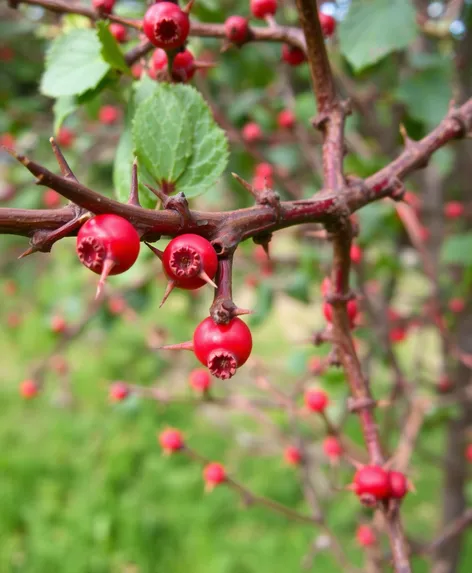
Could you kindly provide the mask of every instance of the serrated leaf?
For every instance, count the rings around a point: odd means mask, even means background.
[[[189,197],[193,197],[214,186],[226,166],[228,157],[228,147],[225,132],[216,124],[209,108],[199,92],[190,86],[160,83],[156,86],[152,95],[138,105],[133,124],[133,137],[137,156],[149,172],[159,183],[165,182],[174,183],[176,191],[182,191]]]
[[[109,25],[104,21],[97,21],[97,32],[98,38],[101,44],[101,54],[103,58],[112,68],[126,73],[130,73],[130,69],[127,64],[118,43],[109,30]]]
[[[392,52],[404,49],[414,40],[417,33],[416,20],[416,13],[410,0],[353,0],[346,18],[339,27],[339,35],[341,52],[357,72],[375,63]]]
[[[101,45],[98,39],[96,31],[89,29],[75,29],[53,41],[46,58],[46,69],[42,77],[40,89],[43,94],[52,97],[79,95],[95,87],[109,71],[109,64],[104,61],[101,55]]]
[[[441,260],[447,264],[457,264],[467,266],[472,265],[472,233],[467,233],[465,234],[449,236],[444,242],[441,251]]]
[[[54,118],[54,132],[56,135],[65,119],[77,109],[77,102],[75,97],[71,96],[64,96],[57,99],[53,106]]]

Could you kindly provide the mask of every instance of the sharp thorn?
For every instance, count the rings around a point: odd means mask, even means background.
[[[169,296],[173,290],[175,286],[175,282],[171,280],[169,280],[162,300],[159,306],[160,309],[166,301]]]
[[[232,313],[233,316],[237,316],[250,315],[254,314],[254,311],[249,309],[247,309],[235,308]]]
[[[212,280],[204,270],[201,270],[198,276],[208,284],[214,287],[215,289],[218,288],[217,284]]]
[[[36,252],[36,249],[32,246],[31,246],[21,254],[18,256],[18,260],[19,260],[28,256]]]
[[[182,7],[182,11],[188,14],[189,14],[192,8],[195,1],[196,0],[190,0],[187,5],[183,8]]]
[[[66,178],[71,179],[78,182],[77,178],[76,178],[66,160],[59,146],[55,141],[54,137],[50,137],[49,141],[51,145],[62,174]]]
[[[105,259],[99,281],[97,287],[96,293],[95,300],[99,299],[103,291],[104,286],[107,278],[115,265],[115,263],[111,258]]]
[[[256,198],[257,194],[252,185],[250,184],[242,178],[237,174],[233,172],[231,174],[236,180],[239,183]]]
[[[164,253],[150,244],[146,242],[145,241],[146,246],[161,260],[162,260],[163,254]]]
[[[171,345],[165,345],[157,348],[160,350],[193,350],[193,341],[189,341],[185,342]]]
[[[141,207],[139,199],[139,195],[138,172],[138,161],[136,156],[132,165],[132,170],[131,185],[130,194],[128,200],[128,204],[136,206]]]

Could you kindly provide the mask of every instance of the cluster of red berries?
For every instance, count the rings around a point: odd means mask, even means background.
[[[356,324],[356,319],[358,315],[358,311],[357,302],[355,298],[351,298],[347,303],[347,313],[351,328],[354,328]],[[332,304],[326,301],[323,304],[323,313],[327,322],[332,324],[333,315]],[[326,276],[322,282],[321,289],[322,295],[325,297],[329,296],[331,289],[331,280]],[[351,253],[351,259],[352,257],[352,251]]]
[[[371,506],[380,501],[392,499],[402,500],[411,488],[406,477],[402,472],[394,471],[389,471],[380,466],[374,465],[365,465],[358,469],[354,477],[353,482],[350,487],[356,494],[363,504]]]

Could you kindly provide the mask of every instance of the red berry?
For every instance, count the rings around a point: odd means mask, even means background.
[[[298,448],[294,446],[287,446],[284,451],[284,458],[287,464],[292,465],[299,465],[302,460],[302,454],[299,448]]]
[[[110,32],[118,43],[123,43],[127,41],[127,38],[128,34],[127,29],[124,25],[117,23],[111,23],[109,27]]]
[[[3,288],[5,295],[9,297],[13,296],[17,293],[18,289],[17,283],[15,281],[10,279],[5,282]]]
[[[137,259],[140,248],[140,240],[137,232],[133,225],[123,218],[112,214],[102,214],[89,219],[80,229],[77,236],[76,251],[80,261],[88,268],[101,276],[97,292],[98,296],[108,275],[114,275],[123,273],[131,267]]]
[[[240,44],[244,43],[247,39],[249,34],[249,27],[248,20],[241,16],[235,15],[228,18],[225,22],[224,26],[226,37],[232,42],[236,44]]]
[[[380,466],[366,465],[359,469],[354,476],[353,484],[353,488],[355,492],[360,498],[366,502],[371,502],[372,500],[379,500],[388,498],[391,493],[390,486],[389,473]]]
[[[254,171],[256,176],[258,177],[265,178],[270,178],[273,176],[274,172],[274,168],[271,164],[266,162],[262,162],[262,163],[257,164]],[[264,253],[264,257],[266,258],[266,256]]]
[[[464,299],[460,298],[454,298],[449,301],[449,310],[454,313],[462,313],[465,308],[465,303]]]
[[[358,311],[356,299],[350,299],[347,304],[347,312],[351,327],[352,329],[355,325],[355,321],[357,317]],[[323,302],[323,312],[327,322],[332,323],[332,305],[327,302]]]
[[[333,460],[338,460],[343,453],[343,449],[341,444],[339,440],[334,436],[327,436],[323,443],[323,451],[327,457]]]
[[[0,146],[3,146],[9,148],[14,148],[16,143],[16,139],[15,138],[12,134],[7,132],[0,135]]]
[[[97,9],[106,14],[109,14],[113,10],[115,3],[116,0],[92,0],[93,6]]]
[[[57,143],[61,146],[65,148],[71,147],[75,139],[75,133],[70,129],[64,126],[59,129],[57,137]]]
[[[0,202],[5,202],[9,201],[14,198],[16,194],[16,190],[15,186],[5,183],[7,184],[4,184],[0,185]]]
[[[466,459],[470,462],[472,462],[472,444],[469,444],[466,448]]]
[[[418,230],[418,234],[421,241],[426,242],[429,240],[430,236],[430,230],[427,228],[423,226],[420,226]]]
[[[181,450],[184,446],[184,442],[183,437],[180,431],[172,428],[168,428],[161,433],[158,438],[161,446],[165,453],[172,453]]]
[[[57,334],[64,333],[67,327],[67,324],[65,320],[62,316],[58,315],[56,315],[52,317],[51,322],[51,331]]]
[[[262,136],[262,130],[260,126],[255,122],[249,122],[243,127],[242,132],[242,136],[245,141],[249,143],[253,143],[261,140]]]
[[[326,37],[330,37],[334,32],[336,25],[336,21],[334,17],[323,12],[319,12],[319,18],[322,30],[323,35]]]
[[[272,16],[276,14],[277,8],[277,0],[250,0],[250,10],[254,17],[259,19],[263,19],[267,16]]]
[[[322,366],[322,362],[320,358],[318,356],[314,356],[309,358],[307,368],[310,373],[314,374],[318,374]]]
[[[351,247],[350,252],[350,256],[352,263],[357,264],[361,263],[362,257],[362,249],[356,244],[352,244]]]
[[[203,369],[194,369],[190,374],[189,378],[189,382],[191,387],[198,392],[205,392],[210,388],[211,384],[211,379],[210,375],[207,370]]]
[[[403,317],[402,316],[399,312],[392,308],[388,308],[387,311],[387,315],[389,320],[393,322],[395,322],[401,319]]]
[[[166,51],[158,47],[153,53],[151,57],[151,67],[155,72],[163,70],[167,68],[168,59]]]
[[[282,44],[282,60],[290,65],[295,67],[300,65],[306,61],[306,57],[305,52],[301,49],[297,47],[286,44]]]
[[[450,391],[454,388],[454,384],[452,380],[446,375],[442,375],[437,384],[437,391],[440,393],[446,393]]]
[[[59,207],[62,199],[60,194],[52,189],[48,189],[43,193],[42,200],[45,207],[50,209]]]
[[[328,406],[329,400],[328,396],[326,392],[320,389],[307,389],[304,396],[305,405],[310,411],[322,413],[326,408]]]
[[[372,546],[376,544],[376,537],[371,527],[367,525],[359,525],[357,529],[356,536],[358,544],[362,547],[368,547]]]
[[[395,327],[390,330],[389,337],[391,342],[393,343],[397,343],[402,341],[406,338],[407,334],[407,330],[405,328],[401,327]]]
[[[255,176],[252,181],[252,185],[256,191],[261,191],[268,188],[272,188],[274,182],[272,177],[267,178],[265,177]]]
[[[203,477],[207,487],[211,489],[220,484],[226,481],[226,471],[223,465],[217,462],[213,462],[206,465],[203,471]]]
[[[321,294],[325,297],[329,295],[331,288],[331,280],[329,277],[325,277],[322,282],[321,285]]]
[[[142,75],[143,71],[143,66],[139,63],[140,62],[136,63],[132,66],[131,71],[132,74],[135,79],[140,79]]]
[[[163,267],[167,277],[173,284],[176,287],[189,290],[193,290],[202,287],[208,281],[206,277],[213,279],[216,274],[218,266],[218,261],[216,253],[210,242],[206,239],[198,235],[192,234],[184,234],[173,239],[167,246],[162,256]]]
[[[111,314],[116,315],[120,315],[126,310],[127,306],[126,300],[122,297],[118,296],[111,296],[108,301],[108,309]]]
[[[292,129],[295,125],[296,120],[295,115],[291,110],[287,109],[280,111],[277,117],[277,122],[279,127],[283,129]]]
[[[390,487],[390,497],[397,499],[401,499],[407,494],[409,490],[409,486],[408,481],[406,477],[403,473],[396,471],[390,471],[388,475],[389,475]]]
[[[209,369],[214,376],[221,379],[229,379],[235,374],[236,370],[246,362],[250,355],[252,348],[252,336],[248,327],[240,318],[233,318],[228,324],[216,324],[210,316],[201,322],[195,330],[193,338],[193,349],[198,360]]]
[[[23,398],[28,399],[32,399],[37,395],[39,391],[39,387],[37,383],[33,380],[27,379],[20,384],[20,393]]]
[[[105,105],[100,108],[99,113],[99,120],[101,124],[109,125],[113,124],[117,122],[120,116],[120,110],[115,106],[109,105]]]
[[[457,201],[452,201],[445,204],[444,211],[445,217],[449,219],[453,219],[462,217],[464,215],[465,209],[463,204]]]
[[[129,395],[129,389],[125,383],[121,382],[116,382],[111,385],[109,392],[110,399],[114,402],[119,402],[125,400]]]
[[[190,80],[194,76],[196,69],[195,63],[195,59],[193,55],[189,50],[187,50],[178,53],[174,58],[172,66],[172,77],[175,81],[179,81],[185,83]]]
[[[188,36],[190,27],[190,23],[188,14],[182,10],[179,6],[173,3],[164,1],[150,6],[145,14],[143,21],[143,31],[151,43],[156,46],[168,50],[175,49],[181,47],[185,42]]]

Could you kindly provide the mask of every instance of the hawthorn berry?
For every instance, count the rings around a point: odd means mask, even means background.
[[[359,525],[356,532],[356,537],[358,544],[362,547],[370,547],[376,544],[376,537],[374,532],[370,526],[366,525]]]
[[[57,143],[64,148],[68,148],[72,146],[74,142],[75,138],[75,132],[66,126],[62,126],[59,130],[57,136]]]
[[[282,60],[287,63],[291,66],[295,67],[300,65],[306,61],[306,57],[305,52],[301,49],[297,47],[286,44],[282,44]]]
[[[93,6],[98,10],[99,10],[105,14],[107,14],[111,13],[114,7],[116,0],[92,0]]]
[[[220,484],[225,482],[227,478],[225,469],[223,465],[217,462],[211,462],[205,466],[203,472],[203,476],[207,489],[211,490],[216,486]]]
[[[356,299],[350,299],[347,304],[347,312],[351,328],[355,327],[355,321],[358,315],[358,311]],[[332,312],[332,305],[327,302],[323,302],[323,313],[327,321],[331,324],[333,315]]]
[[[323,450],[326,456],[333,461],[337,461],[341,456],[343,452],[343,448],[339,440],[334,436],[327,436],[323,443]]]
[[[242,136],[244,140],[248,143],[252,143],[260,141],[262,137],[262,130],[260,126],[255,122],[249,122],[243,127],[242,132]]]
[[[284,459],[287,464],[292,465],[299,465],[302,460],[302,452],[298,447],[294,446],[287,446],[284,451]]]
[[[118,402],[122,401],[128,397],[130,392],[128,387],[125,383],[121,382],[115,382],[110,386],[109,393],[110,400],[114,402]]]
[[[58,334],[65,332],[66,328],[67,328],[67,324],[64,318],[60,315],[56,315],[52,317],[50,325],[51,329],[52,332]]]
[[[357,244],[353,244],[351,245],[350,254],[350,258],[353,264],[358,264],[361,262],[362,258],[362,249]]]
[[[442,394],[445,393],[449,392],[454,388],[454,384],[452,380],[446,375],[442,375],[439,380],[436,388],[438,392]]]
[[[323,36],[330,37],[334,33],[336,26],[336,19],[332,16],[323,12],[319,12],[319,20],[321,25]]]
[[[457,201],[451,201],[446,203],[444,207],[444,214],[446,218],[450,219],[454,219],[459,218],[463,216],[465,211],[465,208],[463,204]]]
[[[110,32],[118,43],[123,43],[127,41],[128,33],[127,29],[124,25],[117,23],[114,22],[110,24],[109,28]]]
[[[409,486],[408,481],[406,477],[402,472],[394,471],[390,471],[388,474],[390,485],[390,497],[396,499],[401,499],[407,494],[409,490]]]
[[[305,406],[311,411],[320,413],[324,412],[329,403],[329,398],[327,394],[324,390],[318,389],[307,389],[305,393],[304,398]]]
[[[465,308],[465,302],[463,298],[454,298],[449,301],[449,305],[448,306],[450,311],[454,313],[462,313]]]
[[[255,18],[259,19],[263,19],[267,16],[272,16],[276,14],[277,8],[277,0],[250,0],[250,8],[251,12]]]
[[[277,123],[280,128],[285,129],[292,129],[295,125],[296,119],[295,115],[292,111],[288,109],[283,109],[285,110],[280,111],[277,117]]]
[[[465,451],[466,459],[470,462],[472,462],[472,444],[469,444],[466,448],[466,453]]]
[[[11,133],[7,132],[6,133],[0,134],[0,145],[3,146],[7,148],[14,148],[16,143],[16,139],[15,138]]]
[[[400,326],[396,327],[394,327],[390,329],[389,336],[391,342],[393,343],[397,343],[402,341],[406,339],[407,334],[407,330],[404,328]]]
[[[113,296],[108,299],[108,308],[109,312],[113,315],[120,315],[126,310],[127,306],[126,300],[120,296]]]
[[[207,370],[203,369],[194,369],[190,374],[189,378],[189,382],[191,387],[198,392],[205,392],[210,388],[211,384],[211,379],[210,375]]]
[[[100,108],[99,113],[99,119],[100,123],[106,125],[110,125],[116,123],[120,117],[120,113],[119,109],[115,106],[111,105],[105,105]]]
[[[188,36],[190,28],[190,23],[188,14],[177,5],[171,2],[163,1],[150,6],[146,12],[143,21],[143,31],[151,43],[157,47],[167,50],[171,50],[181,47],[185,42]]]
[[[367,465],[358,469],[354,477],[352,486],[354,491],[361,501],[369,505],[378,500],[382,500],[388,498],[391,494],[389,474],[386,470],[379,466],[371,465]]]
[[[236,44],[241,44],[245,42],[248,38],[249,34],[249,27],[248,20],[242,16],[233,15],[226,20],[224,24],[224,28],[227,39]]]
[[[29,400],[37,396],[39,392],[39,386],[33,379],[28,379],[23,381],[20,385],[20,393],[22,397]]]
[[[158,48],[153,51],[150,62],[151,71],[155,74],[151,77],[153,77],[160,71],[167,69],[168,59],[166,51],[160,48]]]
[[[185,83],[192,79],[195,73],[196,69],[195,63],[195,59],[193,55],[188,49],[175,55],[172,66],[172,77],[174,81],[179,81]]]
[[[45,207],[49,209],[56,208],[60,206],[61,200],[61,195],[52,189],[48,189],[43,193],[42,200]]]
[[[102,214],[89,219],[80,229],[77,236],[76,250],[78,257],[82,264],[94,272],[101,275],[97,289],[97,297],[99,296],[108,275],[114,275],[123,273],[131,267],[137,259],[140,248],[140,239],[135,227],[125,219],[113,214]]]
[[[229,379],[235,374],[236,370],[246,362],[250,355],[252,348],[252,337],[248,326],[240,319],[236,317],[226,324],[216,324],[211,317],[207,317],[195,328],[193,339],[193,350],[198,360],[209,369],[214,376],[220,379]]]
[[[159,442],[164,452],[164,453],[168,454],[176,452],[180,450],[184,447],[184,440],[182,434],[178,429],[169,428],[160,433],[158,437]]]
[[[270,178],[273,176],[274,172],[274,168],[271,164],[266,162],[258,163],[255,167],[255,176],[257,177],[266,178]],[[266,259],[266,255],[264,253],[264,259]]]

